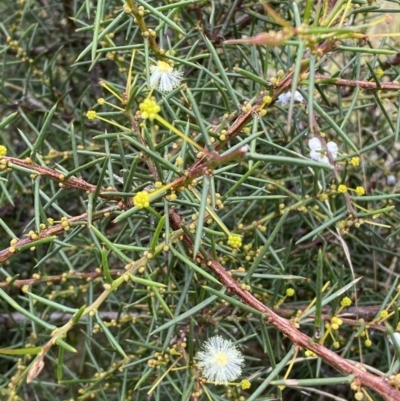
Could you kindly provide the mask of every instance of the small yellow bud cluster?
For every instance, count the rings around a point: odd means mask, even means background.
[[[360,337],[364,337],[366,338],[364,342],[364,343],[366,347],[370,347],[372,345],[372,341],[370,340],[368,330],[366,329],[360,333]],[[362,324],[364,323],[364,319],[358,319],[358,321]],[[378,321],[380,319],[374,319],[373,323],[374,322]]]
[[[358,167],[360,163],[360,161],[359,157],[355,156],[356,157],[352,157],[350,160],[350,164],[354,167]]]
[[[219,136],[219,140],[221,141],[225,141],[226,139],[227,130],[223,129],[223,131],[222,129]]]
[[[117,52],[107,52],[106,54],[106,58],[111,61],[112,61],[116,60],[117,54]]]
[[[171,190],[169,194],[166,197],[167,200],[170,201],[175,201],[177,198],[176,192],[172,190]]]
[[[342,319],[339,318],[335,316],[333,318],[332,316],[331,322],[331,326],[333,330],[338,330],[339,328],[343,323]]]
[[[35,240],[39,239],[39,235],[32,230],[28,232],[28,234],[31,240],[35,241]]]
[[[90,110],[86,113],[86,117],[90,120],[92,120],[96,119],[97,115],[96,111],[92,110]]]
[[[156,102],[155,98],[148,98],[143,101],[143,102],[139,104],[139,108],[141,111],[141,118],[153,120],[161,110],[160,106]]]
[[[347,186],[343,184],[342,184],[340,185],[339,185],[337,190],[339,193],[343,193],[343,194],[347,192]]]
[[[241,247],[242,243],[242,240],[240,235],[236,234],[231,234],[228,236],[228,240],[227,242],[231,247],[236,249]]]
[[[27,57],[27,53],[22,46],[20,46],[18,41],[13,39],[9,37],[7,38],[7,42],[9,46],[15,55],[17,57],[21,59],[21,61],[26,62],[27,60],[30,64],[32,59]],[[19,3],[22,4],[22,3],[23,2]]]
[[[340,230],[343,235],[347,234],[352,226],[354,226],[358,228],[363,224],[365,223],[365,220],[360,218],[355,218],[352,216],[348,216],[347,219],[339,221],[338,226]]]
[[[357,187],[356,187],[355,191],[358,196],[363,196],[365,193],[365,189],[363,187],[359,186]]]
[[[149,207],[150,203],[149,199],[149,195],[147,191],[140,191],[142,192],[138,192],[133,198],[133,204],[140,209],[141,209]]]
[[[240,385],[243,390],[249,389],[251,386],[251,382],[249,380],[245,379],[241,381]]]
[[[357,401],[360,401],[364,399],[364,395],[361,389],[360,385],[358,381],[353,381],[350,385],[351,390],[352,390],[355,392],[354,397]]]
[[[69,231],[70,229],[70,227],[69,222],[67,217],[62,217],[61,220],[61,224],[64,230],[65,231]]]
[[[203,391],[201,388],[196,391],[192,392],[192,396],[194,399],[198,399],[203,393]]]
[[[93,325],[92,333],[95,334],[100,333],[98,332],[102,332],[101,326],[100,325],[96,323],[96,324]]]
[[[146,251],[145,250],[144,255],[148,260],[150,260],[154,257],[153,253],[149,252],[150,251]]]
[[[319,199],[322,201],[326,201],[328,198],[328,194],[324,193],[322,193],[319,195]]]
[[[125,13],[130,14],[132,11],[132,9],[126,4],[124,4],[123,9]]]
[[[154,358],[149,360],[148,362],[148,366],[152,368],[156,368],[158,369],[165,365],[165,363],[169,361],[169,355],[166,353],[164,354],[157,352],[154,354]]]
[[[8,169],[8,163],[6,159],[2,159],[3,155],[1,158],[0,156],[0,170],[4,170]]]
[[[249,104],[244,104],[246,105],[242,106],[242,112],[245,113],[250,111],[252,107],[250,103],[247,103]]]
[[[2,157],[6,156],[7,152],[7,148],[5,146],[1,145],[0,146],[0,157]]]
[[[298,212],[305,213],[305,214],[309,212],[308,211],[307,207],[303,205],[304,206],[301,206],[296,209]]]
[[[177,345],[178,344],[174,344],[171,348],[167,348],[167,350],[170,354],[170,355],[174,356],[178,356],[182,355],[177,348],[178,348]]]
[[[16,244],[18,243],[18,239],[15,238],[10,241],[10,243],[9,252],[13,254],[17,252],[17,249]]]
[[[285,292],[285,296],[279,299],[277,303],[273,306],[277,308],[285,302],[286,298],[291,297],[293,297],[295,293],[295,290],[292,288],[287,288]]]
[[[343,308],[350,306],[351,306],[352,302],[352,300],[348,297],[344,297],[341,301],[341,303],[340,303]]]
[[[400,373],[395,374],[397,375],[393,375],[389,376],[389,384],[392,386],[397,388],[398,390],[400,387]]]
[[[97,103],[100,105],[104,105],[105,103],[105,99],[103,98],[98,98]]]
[[[269,105],[272,101],[272,97],[270,96],[264,96],[263,99],[263,104],[265,105]]]
[[[183,164],[183,158],[181,157],[177,157],[176,161],[175,162],[175,163],[177,167],[181,167]]]
[[[261,232],[265,233],[267,231],[267,227],[259,224],[258,223],[257,227]]]
[[[224,205],[221,199],[216,199],[215,203],[216,207],[216,209],[218,209],[219,210],[224,208]]]
[[[314,352],[310,350],[306,350],[305,353],[306,356],[309,357],[315,357],[317,356]]]
[[[267,95],[262,98],[263,102],[258,110],[258,114],[262,117],[266,115],[267,114],[267,110],[263,107],[269,106],[273,100],[271,96]]]

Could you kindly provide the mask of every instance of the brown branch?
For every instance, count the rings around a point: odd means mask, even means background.
[[[214,168],[235,158],[242,158],[247,151],[247,147],[244,146],[224,156],[214,155],[212,159],[204,162],[198,165],[196,164],[186,171],[182,177],[179,177],[169,184],[170,188],[176,190],[184,186],[189,186],[193,180],[206,173],[211,174]],[[21,239],[7,248],[0,251],[0,262],[3,262],[15,254],[21,246],[32,244],[36,241],[53,235],[57,235],[69,229],[70,223],[87,223],[88,215],[89,214],[85,213],[66,220],[62,223],[47,228],[27,238]],[[64,188],[72,188],[81,190],[92,193],[96,190],[96,186],[88,183],[86,181],[72,177],[68,179],[61,179],[59,175],[65,176],[64,174],[53,169],[36,165],[30,161],[23,161],[19,159],[11,157],[4,157],[0,160],[6,160],[11,167],[12,163],[19,166],[33,170],[38,174],[62,183]],[[106,214],[128,208],[133,206],[130,202],[126,205],[121,202],[117,205],[114,205],[94,213],[92,219],[97,220],[104,218]],[[120,200],[120,197],[105,195],[100,192],[99,196],[103,197],[109,200]]]
[[[65,188],[70,188],[77,189],[89,193],[93,193],[97,190],[97,186],[89,183],[82,179],[74,177],[67,177],[65,173],[56,170],[51,168],[41,166],[33,162],[29,158],[24,160],[12,157],[5,156],[1,158],[2,163],[7,162],[7,165],[2,165],[3,169],[8,167],[11,168],[15,165],[27,169],[32,170],[38,175],[49,178],[55,181],[59,182],[60,187]],[[99,195],[101,197],[110,200],[114,200],[121,201],[121,196],[110,195],[101,193],[106,191],[110,192],[111,191],[104,188],[100,190]]]
[[[205,252],[204,256],[200,253],[195,256],[209,267],[221,281],[227,290],[237,295],[246,304],[266,315],[266,320],[294,343],[313,352],[330,365],[339,371],[347,374],[354,375],[356,382],[378,393],[388,401],[400,401],[400,391],[390,386],[384,377],[378,377],[364,371],[361,366],[341,357],[321,344],[317,343],[294,327],[290,321],[281,317],[254,297],[250,292],[243,290],[238,282],[228,274],[223,266],[213,259],[211,255]],[[182,220],[175,209],[171,209],[169,215],[171,227],[176,230],[181,229],[182,224]],[[188,236],[184,235],[183,240],[193,252],[193,244],[191,240]]]
[[[9,247],[5,249],[0,251],[0,263],[6,260],[17,252],[19,247],[30,244],[40,239],[47,238],[54,235],[58,235],[62,233],[70,228],[70,223],[77,223],[82,222],[83,224],[87,224],[88,215],[89,214],[86,213],[67,219],[68,225],[65,222],[64,224],[60,223],[45,229],[34,235],[19,240]],[[121,209],[121,206],[116,205],[103,209],[102,211],[94,213],[92,217],[93,220],[98,220],[103,218],[107,216],[107,214]]]
[[[376,82],[368,81],[350,80],[338,78],[331,78],[327,76],[319,74],[315,74],[315,84],[324,85],[322,84],[331,85],[349,87],[359,87],[366,90],[375,90],[373,91],[382,90],[387,90],[400,91],[400,85],[392,82],[382,82],[378,85]]]

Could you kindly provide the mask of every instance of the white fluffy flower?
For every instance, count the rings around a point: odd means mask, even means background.
[[[206,341],[203,347],[203,351],[198,353],[197,358],[199,361],[199,365],[205,378],[217,384],[226,384],[231,381],[236,379],[241,373],[241,368],[244,362],[244,359],[241,352],[236,347],[232,341],[224,339],[220,336],[215,336]]]
[[[393,186],[395,185],[397,181],[396,176],[391,174],[387,176],[387,184]]]
[[[394,331],[393,336],[397,345],[400,346],[400,334],[399,332],[395,332]],[[392,340],[389,336],[389,342],[392,343],[394,342]]]
[[[329,160],[326,154],[326,151],[322,148],[322,144],[319,138],[313,138],[309,140],[310,156],[311,159],[324,163],[329,163]],[[337,157],[338,151],[338,147],[336,143],[334,142],[328,142],[327,145],[327,149],[330,153],[334,161]]]
[[[164,92],[168,92],[172,91],[175,87],[179,85],[182,79],[182,72],[174,70],[172,66],[167,63],[163,61],[158,61],[157,65],[151,66],[150,69],[151,73],[150,80],[150,86],[155,87],[158,85],[159,89]]]
[[[290,100],[291,96],[292,98],[292,93],[289,91],[280,95],[279,96],[277,101],[280,102],[281,102],[282,105],[286,105]],[[295,101],[300,102],[304,102],[304,99],[300,92],[296,91],[295,92],[293,96]]]

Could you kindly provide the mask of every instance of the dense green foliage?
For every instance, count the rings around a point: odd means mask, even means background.
[[[325,350],[330,349],[342,358],[361,363],[369,373],[387,376],[391,386],[398,388],[396,350],[389,340],[398,327],[399,220],[400,40],[392,34],[398,25],[389,15],[400,11],[398,1],[387,2],[385,10],[369,0],[276,2],[265,5],[247,0],[205,1],[78,1],[0,0],[1,24],[0,152],[4,151],[0,163],[0,399],[9,400],[259,400],[322,400],[334,395],[343,399],[382,399],[361,376],[356,384],[348,370],[341,371]],[[226,386],[206,383],[195,359],[204,342],[217,334],[234,342],[245,358],[240,378]],[[293,337],[297,329],[324,346],[318,355],[302,346],[256,306],[257,299],[285,319],[292,319]],[[168,63],[177,81],[168,92],[148,85],[158,69]],[[160,105],[153,116],[149,106]]]

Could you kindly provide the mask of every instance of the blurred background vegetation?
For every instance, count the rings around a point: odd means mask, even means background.
[[[7,148],[7,156],[0,159],[0,400],[273,400],[383,399],[330,366],[329,361],[294,346],[291,340],[245,305],[195,253],[219,262],[239,286],[321,344],[379,376],[384,375],[394,387],[398,387],[396,349],[389,340],[398,327],[399,220],[400,40],[397,36],[399,1],[274,1],[266,5],[248,0],[216,1],[113,1],[0,0],[1,21],[0,144]],[[246,359],[241,378],[227,387],[203,382],[194,358],[204,342],[216,333],[236,343]],[[183,73],[183,83],[167,94],[149,86],[150,68],[160,60],[172,62],[175,69]],[[180,137],[159,121],[140,120],[139,103],[153,95],[161,108],[160,115],[184,134]],[[308,140],[317,136],[324,150],[326,142],[335,142],[340,149],[336,159],[325,163],[310,159]],[[142,190],[150,193],[151,205],[140,210],[132,198]],[[240,234],[242,245],[233,249],[227,239]],[[251,381],[250,390],[237,386],[242,378]],[[344,296],[352,301],[347,310],[340,306]],[[182,217],[181,228],[167,216]],[[185,136],[194,140],[205,152],[200,152]],[[86,117],[90,110],[97,112],[93,120]],[[287,94],[299,93],[301,101]],[[289,377],[299,382],[281,382]]]

